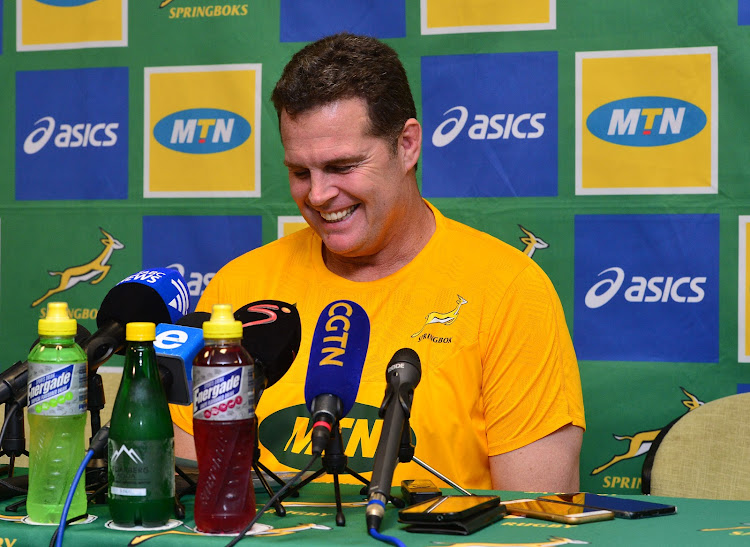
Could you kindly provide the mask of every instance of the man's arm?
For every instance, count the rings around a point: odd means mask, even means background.
[[[577,492],[579,488],[579,461],[583,432],[582,428],[569,424],[530,444],[504,454],[489,457],[489,462],[493,489],[502,490],[545,492]]]

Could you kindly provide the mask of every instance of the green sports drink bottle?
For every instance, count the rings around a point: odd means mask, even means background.
[[[87,361],[85,353],[74,341],[78,323],[70,317],[67,302],[49,302],[45,318],[38,321],[39,343],[29,352],[28,361],[29,480],[29,487],[26,505],[29,518],[38,523],[58,523],[68,494],[77,470],[85,455],[85,432],[87,401]],[[68,514],[71,518],[86,513],[87,507],[84,481],[79,481]]]
[[[174,511],[175,495],[174,441],[173,428],[166,397],[159,375],[153,343],[155,336],[155,323],[127,323],[126,328],[126,348],[122,380],[116,398],[110,423],[108,446],[109,465],[108,470],[109,479],[108,502],[111,518],[116,525],[124,527],[160,527],[167,523]]]

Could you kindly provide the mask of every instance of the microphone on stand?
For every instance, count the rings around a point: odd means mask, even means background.
[[[381,435],[375,452],[373,470],[368,491],[368,502],[366,510],[366,522],[368,530],[373,529],[378,530],[384,514],[386,501],[390,496],[391,484],[400,449],[405,427],[407,428],[412,406],[414,391],[421,378],[421,362],[415,351],[409,348],[404,348],[395,352],[386,369],[386,389],[384,399],[379,411],[379,416],[384,419]]]
[[[141,271],[124,279],[108,292],[101,304],[97,316],[98,329],[90,339],[81,345],[87,354],[89,365],[89,376],[95,374],[99,366],[115,353],[122,354],[125,344],[125,325],[130,322],[174,323],[188,311],[190,301],[188,289],[184,279],[178,271],[170,268],[155,268]]]
[[[298,354],[301,340],[301,320],[296,306],[278,300],[261,300],[244,305],[234,312],[234,317],[243,324],[243,333],[242,344],[255,361],[255,400],[257,404],[264,390],[276,383],[286,374]]]
[[[326,306],[319,316],[312,340],[305,386],[305,400],[312,417],[311,448],[315,458],[326,452],[322,459],[323,467],[290,489],[286,495],[294,495],[304,486],[324,473],[332,474],[337,507],[336,522],[338,526],[345,526],[345,518],[342,511],[338,474],[346,472],[367,485],[366,480],[348,466],[341,436],[339,422],[352,408],[356,399],[369,343],[370,323],[366,312],[358,303],[340,299]]]
[[[349,413],[355,402],[358,391],[369,342],[370,328],[369,318],[363,308],[354,302],[343,300],[330,303],[320,314],[313,336],[305,386],[305,400],[312,417],[313,426],[311,436],[312,454],[320,454],[325,450],[334,427],[338,428],[338,421]]]
[[[192,404],[192,368],[194,359],[204,346],[202,324],[210,318],[210,314],[205,312],[193,312],[179,319],[176,324],[161,323],[156,326],[156,334],[154,345],[160,377],[169,403],[186,406]]]

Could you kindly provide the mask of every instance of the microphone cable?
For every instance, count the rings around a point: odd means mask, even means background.
[[[397,547],[406,547],[404,543],[399,539],[395,537],[382,534],[374,527],[370,527],[369,530],[369,534],[374,538],[380,541],[394,545]]]
[[[260,511],[257,512],[255,516],[247,526],[229,543],[224,547],[231,547],[235,545],[244,538],[246,533],[251,530],[254,525],[259,519],[283,494],[300,480],[304,473],[306,473],[322,454],[315,452],[306,466],[301,470],[289,481],[273,496],[269,500]]]
[[[79,519],[82,515],[77,516],[67,521],[68,512],[72,503],[76,488],[85,471],[88,464],[96,452],[104,446],[108,439],[109,431],[109,422],[105,426],[101,427],[93,438],[81,464],[77,470],[70,487],[67,496],[61,515],[60,522],[51,539],[50,546],[62,547],[63,537],[66,524]]]

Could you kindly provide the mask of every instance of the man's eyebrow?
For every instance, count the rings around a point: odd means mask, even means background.
[[[354,164],[362,162],[364,159],[364,155],[351,155],[353,156],[340,157],[331,159],[323,163],[327,166],[333,165],[333,166]],[[294,163],[284,159],[282,164],[288,168],[306,168],[305,166]]]

